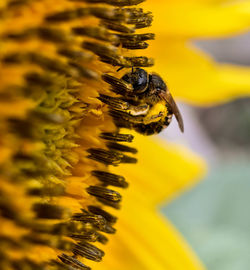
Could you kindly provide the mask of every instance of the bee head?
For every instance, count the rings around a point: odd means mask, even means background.
[[[126,73],[121,79],[126,82],[132,85],[135,93],[142,93],[146,90],[148,86],[149,78],[148,74],[144,69],[136,68],[131,71],[133,72]]]
[[[149,75],[149,88],[150,94],[157,94],[161,92],[166,92],[167,88],[165,83],[160,76],[154,73]]]
[[[148,103],[154,104],[161,100],[162,100],[162,95],[165,95],[167,91],[167,87],[166,85],[160,76],[154,73],[150,73],[149,75],[149,79],[148,86],[146,90],[143,94],[144,98],[146,98]]]

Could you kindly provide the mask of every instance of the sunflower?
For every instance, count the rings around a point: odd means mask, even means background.
[[[162,149],[162,144],[117,128],[107,108],[103,103],[103,96],[110,97],[117,96],[126,85],[119,79],[126,71],[122,70],[117,73],[117,68],[148,67],[153,66],[153,59],[143,56],[141,50],[148,47],[148,40],[154,39],[154,34],[145,32],[144,28],[150,26],[152,22],[151,4],[144,9],[136,6],[143,0],[59,0],[53,3],[47,0],[5,0],[0,2],[0,75],[1,79],[0,94],[0,148],[0,222],[1,226],[0,239],[0,263],[2,269],[52,269],[89,269],[92,264],[94,269],[201,269],[201,265],[175,230],[160,215],[155,213],[155,205],[185,187],[196,181],[204,172],[205,166],[202,160],[185,149],[169,145]],[[129,179],[131,187],[124,195],[122,211],[118,212],[122,199],[119,188],[127,188]],[[190,100],[204,100],[195,87],[193,95],[189,93]],[[176,84],[176,96],[185,97],[180,91]],[[210,100],[207,94],[205,98],[208,102],[214,100],[215,93]],[[163,42],[164,35],[159,35],[158,41]],[[175,86],[170,74],[169,79],[171,86]],[[119,88],[114,89],[113,81],[119,84]],[[135,166],[137,148],[139,161]],[[118,228],[118,234],[114,237],[108,236],[115,233]],[[166,46],[171,47],[174,43],[168,42]],[[117,216],[121,216],[116,227]],[[157,55],[152,48],[152,56]],[[166,70],[162,67],[160,75]],[[109,239],[110,243],[104,246]]]
[[[124,176],[110,172],[109,165],[116,166],[122,163],[136,163],[135,148],[120,143],[131,142],[134,137],[130,134],[120,132],[100,99],[100,95],[115,95],[101,77],[105,73],[114,73],[118,67],[149,66],[153,64],[152,59],[143,56],[135,57],[127,50],[138,48],[145,48],[146,40],[153,38],[153,34],[136,34],[135,30],[149,26],[152,21],[152,14],[132,6],[143,1],[138,0],[128,1],[74,1],[62,0],[55,2],[30,0],[32,1],[1,1],[0,33],[1,37],[1,86],[0,91],[1,125],[1,185],[0,189],[1,229],[1,238],[0,256],[2,269],[90,269],[87,260],[100,262],[105,254],[101,246],[108,241],[108,235],[115,233],[114,224],[118,218],[105,208],[120,209],[121,193],[108,186],[123,188],[129,186]]]

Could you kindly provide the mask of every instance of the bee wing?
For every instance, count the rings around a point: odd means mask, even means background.
[[[182,133],[183,131],[184,133],[184,125],[182,117],[180,112],[170,92],[167,89],[166,93],[164,90],[164,92],[162,91],[159,95],[161,98],[165,100],[173,112],[177,120],[179,127]]]

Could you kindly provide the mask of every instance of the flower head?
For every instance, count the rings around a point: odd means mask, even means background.
[[[114,121],[105,103],[117,107],[115,98],[130,86],[120,79],[126,70],[116,71],[121,68],[148,67],[153,66],[153,60],[143,55],[141,50],[148,47],[148,40],[154,39],[154,34],[139,30],[151,25],[152,13],[135,6],[143,0],[61,0],[54,2],[46,0],[5,0],[0,3],[0,75],[1,79],[0,94],[0,225],[0,264],[3,269],[52,269],[89,269],[91,263],[95,269],[202,269],[202,266],[170,224],[164,222],[161,216],[155,213],[155,205],[195,181],[204,173],[205,165],[200,159],[188,151],[169,145],[165,149],[147,138],[135,134],[135,144],[140,151],[138,165],[134,166],[136,150],[131,143],[134,137],[131,132],[118,129],[119,121]],[[163,76],[167,66],[171,86],[178,96],[203,103],[225,98],[220,94],[201,95],[197,90],[203,82],[198,81],[194,92],[180,91],[178,74],[181,66],[187,70],[185,65],[173,64],[177,54],[171,53],[170,48],[177,49],[192,62],[185,46],[186,38],[200,35],[201,30],[189,32],[176,23],[167,36],[159,34],[158,41],[164,45],[164,50],[151,50],[152,54],[163,60],[168,52],[167,61],[155,68]],[[131,189],[125,195],[123,213],[117,227],[121,232],[114,237],[108,237],[116,231],[115,225],[122,198],[119,189],[128,187],[127,178],[131,183]],[[156,5],[149,2],[148,10],[167,4],[170,11],[179,9],[185,1],[175,5],[169,1]],[[99,263],[104,257],[104,250],[108,254],[103,263]],[[112,238],[107,248],[102,245]],[[156,27],[156,32],[164,28]]]
[[[98,98],[100,94],[115,95],[101,78],[103,73],[116,72],[117,67],[151,66],[153,60],[146,57],[135,57],[127,50],[147,47],[146,40],[154,37],[150,34],[134,34],[136,29],[150,26],[152,19],[151,13],[134,7],[123,7],[138,4],[141,0],[101,1],[71,1],[61,0],[53,4],[49,1],[4,1],[1,6],[1,49],[0,125],[1,131],[1,173],[0,202],[2,230],[0,234],[1,244],[1,266],[6,269],[89,269],[87,259],[97,262],[101,261],[104,254],[100,245],[108,241],[107,235],[116,231],[113,226],[117,218],[103,207],[120,209],[121,194],[109,186],[124,188],[128,186],[126,179],[121,175],[110,172],[108,165],[116,166],[122,163],[135,163],[135,149],[120,143],[133,141],[133,135],[120,133],[109,115],[106,107]]]

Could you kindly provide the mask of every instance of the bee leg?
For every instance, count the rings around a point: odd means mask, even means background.
[[[129,110],[125,111],[120,111],[113,109],[110,110],[110,115],[114,118],[118,120],[123,120],[133,124],[143,124],[145,125],[150,124],[150,123],[159,121],[163,114],[160,112],[159,114],[148,117],[143,114],[139,115],[141,114],[133,115],[128,113]]]
[[[125,101],[119,98],[107,96],[108,95],[102,95],[102,94],[97,98],[100,100],[104,103],[108,105],[113,109],[121,111],[130,115],[135,116],[146,115],[149,109],[149,105],[147,104],[138,105],[136,106],[132,105]]]
[[[145,116],[135,116],[131,115],[126,112],[120,111],[114,109],[110,109],[110,114],[116,121],[121,122],[126,122],[130,124],[138,124],[143,123],[143,120]]]
[[[128,114],[121,111],[110,108],[109,113],[111,115],[116,126],[122,128],[127,128],[132,129],[133,127],[133,121],[132,123],[131,118],[133,117]]]
[[[158,133],[164,128],[164,126],[162,122],[162,117],[163,113],[162,112],[158,113],[160,114],[152,115],[149,117],[143,115],[141,116],[133,116],[121,111],[114,110],[110,109],[110,114],[113,118],[115,123],[118,127],[128,128],[131,129],[135,129],[136,131],[145,135],[150,135]]]
[[[129,107],[129,103],[120,99],[121,98],[111,97],[106,95],[102,95],[102,94],[97,98],[100,100],[104,103],[108,105],[112,108],[117,110],[126,111]]]
[[[144,104],[135,106],[129,104],[129,108],[125,111],[123,112],[126,112],[131,115],[134,116],[139,116],[146,115],[148,113],[149,109],[150,108],[148,104]]]
[[[163,112],[159,112],[158,114],[147,116],[145,116],[143,120],[143,124],[147,125],[153,122],[157,122],[158,121],[162,118],[163,114]]]

